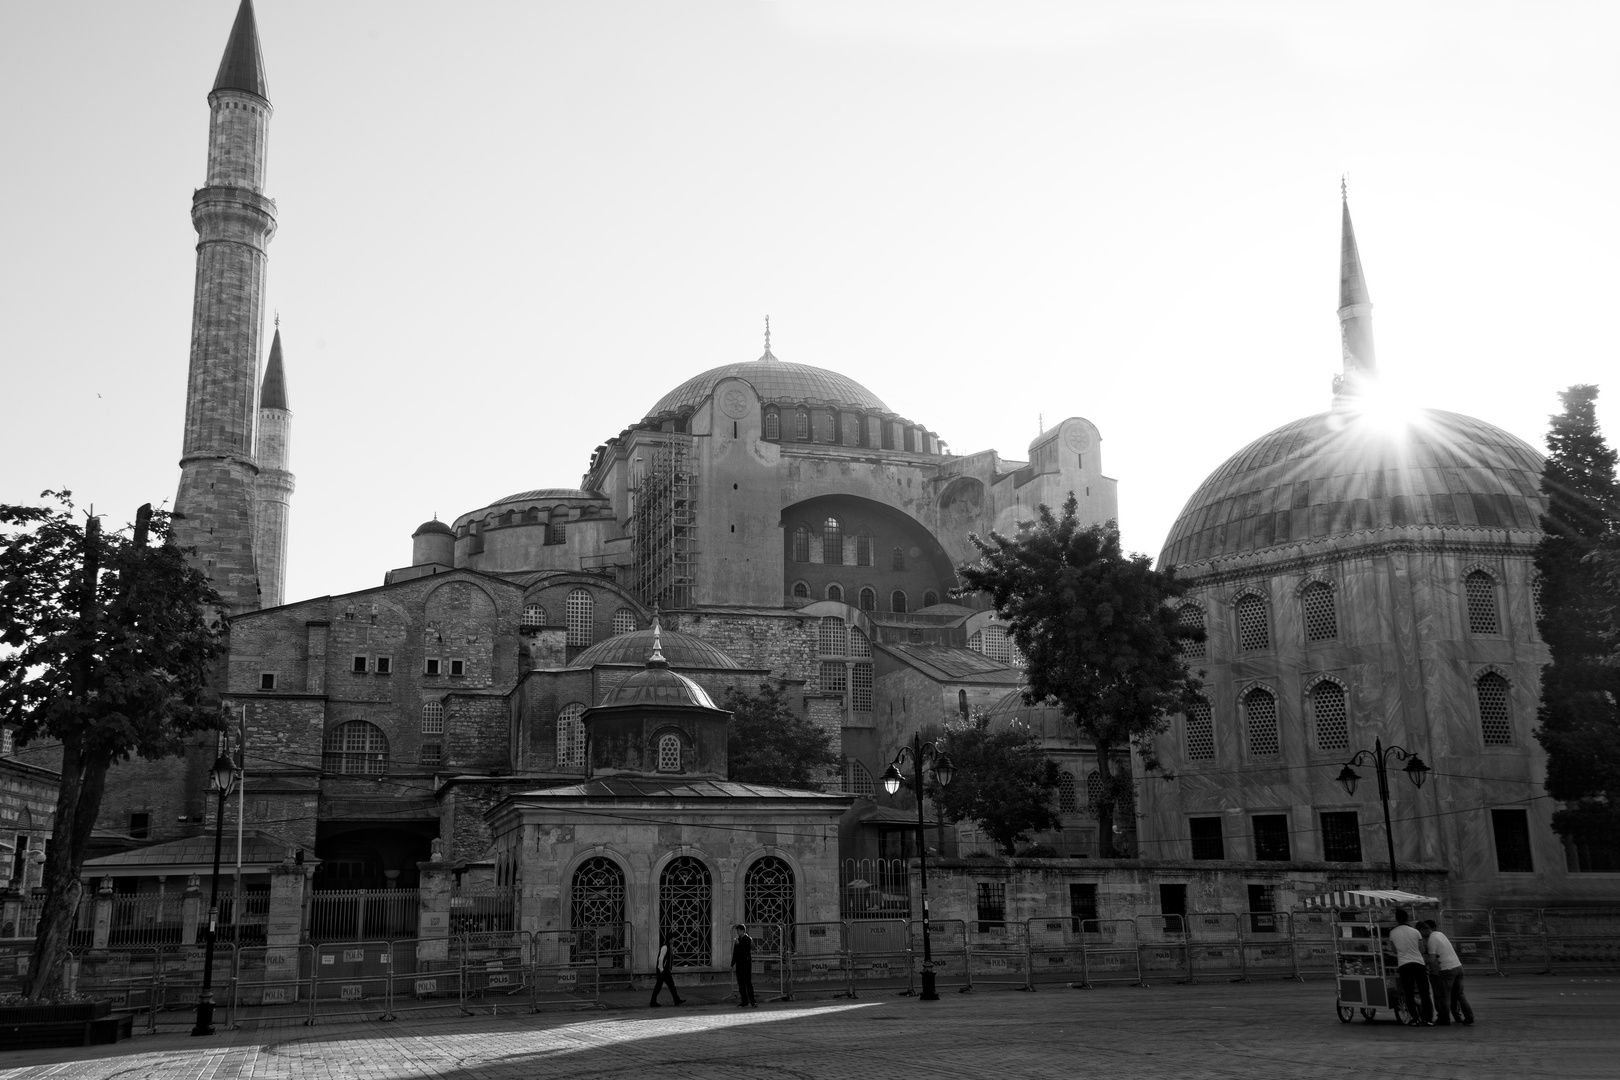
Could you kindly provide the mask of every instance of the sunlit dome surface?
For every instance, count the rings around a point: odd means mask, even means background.
[[[598,642],[579,653],[571,663],[571,667],[590,667],[600,664],[625,664],[644,665],[652,652],[654,633],[650,628],[617,635]],[[706,640],[684,633],[665,629],[661,633],[661,651],[669,665],[675,667],[736,669],[740,664]]]
[[[650,667],[631,676],[607,692],[599,704],[599,708],[637,706],[717,708],[707,692],[694,681],[666,668]]]
[[[828,404],[888,413],[887,406],[875,395],[852,379],[833,371],[802,364],[781,362],[768,353],[756,361],[729,364],[711,369],[689,379],[664,396],[648,413],[648,417],[683,413],[699,405],[722,379],[735,377],[749,382],[763,401]]]
[[[1373,417],[1338,411],[1315,415],[1284,425],[1250,444],[1214,471],[1190,498],[1172,528],[1160,557],[1160,565],[1184,565],[1268,548],[1392,527],[1432,527],[1537,529],[1544,504],[1539,488],[1543,458],[1530,445],[1491,424],[1457,413],[1417,409],[1403,423],[1380,422]]]

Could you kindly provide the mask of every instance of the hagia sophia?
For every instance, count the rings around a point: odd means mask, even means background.
[[[553,890],[588,871],[646,883],[677,863],[725,882],[792,873],[808,888],[844,860],[900,857],[915,852],[913,803],[882,794],[873,781],[918,728],[966,721],[1031,729],[1060,769],[1061,829],[1035,838],[1060,860],[1097,859],[1096,819],[1086,810],[1095,757],[1054,708],[1023,703],[1021,659],[984,597],[958,596],[956,567],[976,557],[968,535],[1005,532],[1073,492],[1086,523],[1118,519],[1118,480],[1104,473],[1103,430],[1077,414],[1049,427],[1017,456],[954,449],[901,401],[884,402],[826,357],[779,359],[767,331],[762,353],[696,373],[652,402],[626,402],[625,427],[579,453],[584,473],[570,485],[562,462],[517,494],[469,493],[470,510],[379,542],[411,557],[352,593],[308,598],[284,596],[298,352],[277,330],[265,349],[264,274],[278,216],[264,185],[271,101],[250,0],[243,1],[212,90],[207,178],[192,207],[200,242],[177,529],[228,605],[231,644],[224,696],[246,755],[245,827],[308,853],[318,888],[408,888],[434,853],[509,881],[536,844],[556,843]],[[1192,490],[1158,557],[1189,584],[1180,617],[1208,633],[1188,661],[1206,674],[1206,704],[1172,723],[1161,740],[1162,774],[1134,769],[1139,798],[1114,845],[1130,857],[1187,867],[1203,862],[1331,864],[1381,874],[1385,837],[1374,783],[1350,794],[1334,778],[1348,757],[1378,740],[1420,753],[1434,771],[1426,786],[1390,781],[1400,861],[1445,869],[1454,906],[1614,899],[1610,876],[1590,874],[1551,830],[1544,753],[1534,737],[1539,669],[1549,658],[1535,627],[1540,453],[1488,422],[1437,410],[1402,416],[1381,406],[1366,277],[1345,201],[1340,264],[1341,374],[1321,365],[1325,410],[1259,436]],[[841,763],[815,791],[749,790],[724,778],[723,698],[780,680],[795,711],[828,732]],[[185,758],[116,769],[97,828],[159,844],[198,834],[217,745],[210,739]],[[759,820],[758,839],[716,853],[658,830],[576,843],[545,825],[549,805],[662,807],[677,818]],[[987,843],[968,825],[939,833],[941,847],[962,852]],[[812,823],[820,840],[794,840],[793,821]]]

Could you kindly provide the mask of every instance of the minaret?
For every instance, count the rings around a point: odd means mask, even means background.
[[[267,245],[276,230],[275,203],[263,194],[270,105],[251,0],[242,0],[211,94],[207,184],[194,193],[192,219],[199,236],[181,478],[175,503],[177,543],[195,549],[194,562],[207,574],[232,613],[260,607],[253,521],[258,471],[253,455]]]
[[[1369,297],[1347,201],[1347,191],[1341,182],[1342,210],[1341,243],[1340,299],[1338,314],[1340,320],[1343,358],[1343,374],[1334,380],[1335,405],[1357,392],[1358,382],[1376,376],[1376,357],[1373,340],[1371,318],[1372,305]]]
[[[262,607],[280,606],[285,600],[284,592],[290,507],[290,498],[294,490],[294,477],[290,470],[290,431],[292,414],[288,405],[278,317],[259,395],[258,422],[254,456],[258,466],[255,549],[260,583],[260,603]]]

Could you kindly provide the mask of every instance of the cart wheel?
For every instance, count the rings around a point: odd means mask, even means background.
[[[1353,1020],[1354,1008],[1340,1004],[1336,1004],[1336,1012],[1339,1020],[1343,1023],[1349,1023]]]
[[[1412,1020],[1407,1015],[1403,1003],[1399,1001],[1392,1002],[1391,1010],[1397,1023],[1405,1025],[1412,1025]]]
[[[1359,1010],[1362,1017],[1365,1022],[1370,1023],[1375,1019],[1376,1013],[1376,1009],[1363,1008]]]

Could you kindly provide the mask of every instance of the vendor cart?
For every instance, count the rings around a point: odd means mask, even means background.
[[[1341,1022],[1350,1023],[1358,1011],[1365,1021],[1372,1022],[1380,1009],[1388,1009],[1398,1023],[1411,1023],[1415,1021],[1402,999],[1393,947],[1388,944],[1387,933],[1393,927],[1392,908],[1403,907],[1415,913],[1416,908],[1438,906],[1438,899],[1396,890],[1348,890],[1315,897],[1306,906],[1331,908],[1338,913],[1334,923],[1336,1012]]]

